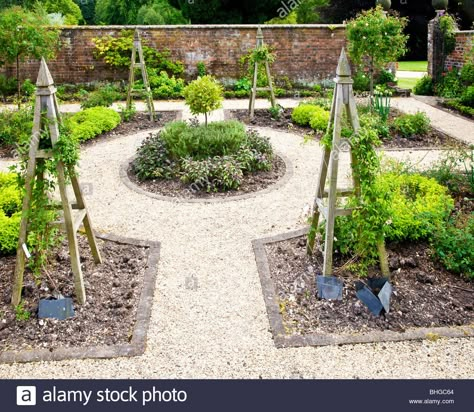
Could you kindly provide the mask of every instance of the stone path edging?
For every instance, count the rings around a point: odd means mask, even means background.
[[[160,243],[153,241],[147,241],[118,236],[111,234],[96,234],[97,238],[121,244],[130,245],[149,248],[148,258],[143,280],[143,285],[137,308],[135,324],[133,330],[133,335],[130,344],[111,345],[84,347],[61,347],[50,351],[49,349],[37,349],[17,351],[8,351],[0,353],[0,363],[17,363],[47,361],[55,361],[73,359],[99,359],[119,357],[127,357],[140,356],[145,352],[146,346],[146,338],[151,315],[159,259],[160,257]]]
[[[323,334],[291,335],[286,334],[273,281],[271,275],[265,245],[300,237],[308,233],[309,227],[261,239],[256,239],[252,243],[270,325],[275,345],[278,348],[312,346],[318,346],[396,341],[419,340],[425,339],[430,335],[454,338],[469,337],[474,337],[474,324],[469,325],[449,327],[415,328],[403,332],[385,331],[370,331],[365,333],[343,334],[327,333]]]

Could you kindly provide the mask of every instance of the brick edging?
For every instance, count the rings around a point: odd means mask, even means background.
[[[286,335],[273,280],[272,281],[267,255],[265,251],[265,245],[300,237],[308,232],[309,227],[304,228],[270,237],[253,240],[252,243],[269,321],[274,343],[277,348],[336,345],[368,343],[389,342],[426,339],[428,335],[432,335],[451,338],[474,337],[474,324],[461,326],[424,328],[414,328],[404,332],[384,331],[371,331],[366,333],[346,334],[324,333],[320,334],[292,335]]]
[[[75,359],[106,359],[110,358],[140,356],[145,352],[146,346],[146,338],[150,320],[159,260],[161,247],[159,242],[149,241],[117,236],[113,234],[96,234],[97,238],[104,240],[126,245],[130,245],[149,248],[147,265],[143,279],[143,285],[138,304],[131,343],[127,344],[81,347],[61,347],[50,351],[49,349],[37,349],[17,351],[8,351],[0,353],[0,363],[21,363],[43,361],[55,361]]]

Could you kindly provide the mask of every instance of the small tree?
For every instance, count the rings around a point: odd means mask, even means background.
[[[48,27],[48,21],[46,17],[27,11],[20,7],[15,6],[4,10],[0,14],[0,64],[10,63],[8,64],[16,63],[16,74],[18,86],[18,107],[20,106],[21,94],[20,67],[20,63],[28,58],[37,58],[46,57],[44,59],[53,58],[59,46],[59,30]]]
[[[223,98],[223,87],[214,77],[207,75],[206,76],[200,77],[185,87],[184,92],[186,103],[190,108],[192,115],[203,114],[205,115],[205,125],[207,126],[209,113],[221,107]]]
[[[364,11],[355,18],[348,22],[347,27],[348,50],[350,56],[354,63],[361,65],[368,69],[370,81],[370,93],[373,98],[374,86],[374,76],[375,70],[379,70],[383,68],[388,64],[396,61],[407,52],[406,44],[409,36],[404,34],[404,29],[407,24],[407,19],[399,17],[395,15],[390,15],[383,11],[382,6],[378,5],[376,8]]]

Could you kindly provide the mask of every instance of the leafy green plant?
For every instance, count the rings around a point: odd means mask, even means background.
[[[4,110],[0,111],[0,146],[12,146],[17,143],[21,144],[27,142],[30,138],[33,125],[33,109],[29,106],[25,106],[17,110]]]
[[[21,216],[22,200],[21,191],[18,185],[16,173],[6,173],[0,172],[0,255],[8,255],[13,254],[16,250],[18,242],[18,235]]]
[[[22,301],[19,305],[15,306],[15,319],[20,322],[26,321],[30,319],[31,315],[31,314],[28,310],[24,308],[23,303]]]
[[[147,69],[148,73],[150,87],[151,87],[154,98],[166,99],[182,97],[185,85],[184,79],[179,78],[174,77],[176,76],[169,76],[166,71],[162,71],[158,73],[156,69]],[[140,81],[135,84],[139,87],[143,88],[143,85]]]
[[[457,25],[454,17],[449,14],[445,14],[440,17],[439,21],[440,29],[443,34],[444,38],[444,52],[445,56],[449,55],[454,50],[456,43],[455,31],[457,30]]]
[[[132,30],[122,30],[118,36],[105,36],[93,39],[95,45],[94,56],[99,59],[103,59],[105,63],[115,68],[124,69],[130,67],[130,60],[133,43],[134,33]],[[142,39],[142,47],[145,61],[148,69],[156,69],[158,73],[165,70],[171,77],[172,75],[179,76],[184,72],[184,63],[171,60],[171,52],[167,49],[160,51],[154,49],[146,45]]]
[[[392,91],[385,86],[377,85],[375,89],[372,104],[375,110],[379,115],[384,124],[387,120],[390,112],[390,105],[391,101]]]
[[[423,112],[418,112],[415,114],[404,114],[394,119],[391,126],[395,132],[401,135],[402,137],[407,138],[424,135],[429,131],[430,124],[430,120],[427,115]]]
[[[59,35],[59,30],[48,26],[48,21],[46,16],[28,11],[20,7],[15,6],[4,10],[0,14],[0,65],[7,63],[16,63],[16,72],[18,100],[18,107],[20,107],[21,95],[20,63],[29,58],[34,58],[38,59],[42,57],[49,58],[53,57],[60,46]]]
[[[251,90],[252,86],[251,81],[246,77],[242,77],[244,78],[240,78],[235,84],[234,89],[236,91],[243,91],[248,93]]]
[[[108,107],[112,105],[115,101],[121,99],[121,94],[117,91],[115,87],[111,85],[107,85],[99,89],[88,94],[85,100],[81,104],[81,108],[84,109],[101,106],[104,107]]]
[[[198,77],[202,77],[206,75],[207,73],[207,71],[206,66],[204,62],[198,62],[197,65],[197,69]]]
[[[314,114],[321,111],[321,107],[313,104],[302,103],[293,110],[292,115],[292,120],[297,124],[303,126],[308,126]]]
[[[461,104],[465,105],[469,107],[474,108],[474,85],[467,87],[463,93],[460,99]]]
[[[474,84],[474,63],[469,62],[464,64],[461,70],[461,80],[464,84],[469,86],[470,85]]]
[[[347,30],[348,48],[349,54],[355,64],[363,66],[368,70],[370,82],[370,91],[373,96],[374,77],[376,69],[383,69],[389,63],[396,61],[407,52],[406,44],[408,36],[404,34],[404,30],[408,22],[407,18],[400,18],[397,16],[384,14],[383,8],[379,5],[377,7],[369,10],[363,11],[347,23]]]
[[[22,85],[21,89],[24,95],[28,97],[32,97],[36,90],[36,87],[34,83],[29,79],[25,79],[25,80]]]
[[[450,219],[444,224],[440,224],[434,233],[432,245],[436,255],[446,268],[455,273],[460,274],[470,279],[474,279],[474,213],[468,216],[458,214]]]
[[[133,101],[129,109],[124,105],[120,105],[119,107],[119,111],[122,121],[127,122],[131,121],[134,117],[136,114],[136,107]]]
[[[269,109],[270,114],[272,118],[277,120],[281,118],[281,115],[283,111],[283,108],[279,105],[274,105],[276,106],[271,106]]]
[[[329,121],[330,113],[319,106],[316,106],[318,110],[317,110],[312,114],[310,122],[310,127],[315,130],[318,131],[324,131],[327,129]]]
[[[459,100],[460,99],[451,99],[443,101],[443,105],[456,110],[468,117],[474,118],[474,108],[462,104]]]
[[[92,139],[100,134],[112,130],[121,123],[121,117],[118,113],[111,109],[99,106],[86,109],[74,114],[65,120],[65,123],[70,130],[71,138],[78,142]]]
[[[370,80],[369,76],[364,73],[364,71],[360,70],[353,75],[353,89],[358,92],[370,91]]]
[[[432,77],[428,75],[424,75],[421,79],[418,80],[413,89],[413,93],[417,95],[432,96],[434,93],[434,86]]]
[[[385,86],[389,83],[396,83],[396,78],[394,74],[391,70],[382,69],[379,73],[377,77],[376,83],[379,85],[385,85]]]
[[[448,68],[448,71],[442,73],[440,81],[436,85],[435,89],[437,95],[447,98],[457,98],[462,94],[463,88],[458,68],[454,67],[455,68]]]
[[[15,253],[18,245],[18,240],[21,217],[21,212],[18,212],[8,217],[3,210],[0,210],[0,255],[11,255]]]
[[[185,87],[183,94],[192,114],[205,114],[205,125],[207,126],[209,113],[221,107],[223,98],[223,87],[218,81],[211,76],[204,76],[195,80]]]

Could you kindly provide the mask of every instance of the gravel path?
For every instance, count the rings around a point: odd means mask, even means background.
[[[105,360],[80,360],[44,363],[0,365],[0,378],[292,378],[472,378],[474,374],[474,347],[472,339],[442,339],[435,341],[386,343],[313,348],[276,349],[273,344],[250,240],[299,228],[304,224],[303,210],[312,200],[321,151],[316,143],[303,144],[302,137],[260,128],[261,133],[270,137],[276,149],[289,157],[294,166],[294,174],[291,180],[280,189],[245,200],[213,204],[176,203],[153,199],[130,191],[119,179],[120,165],[133,155],[136,148],[147,132],[89,146],[81,153],[80,182],[93,184],[88,203],[96,230],[162,242],[161,258],[146,352],[142,357]],[[408,158],[426,164],[437,158],[439,152],[418,150],[411,152],[388,151],[387,156]],[[0,170],[7,164],[0,161]]]

